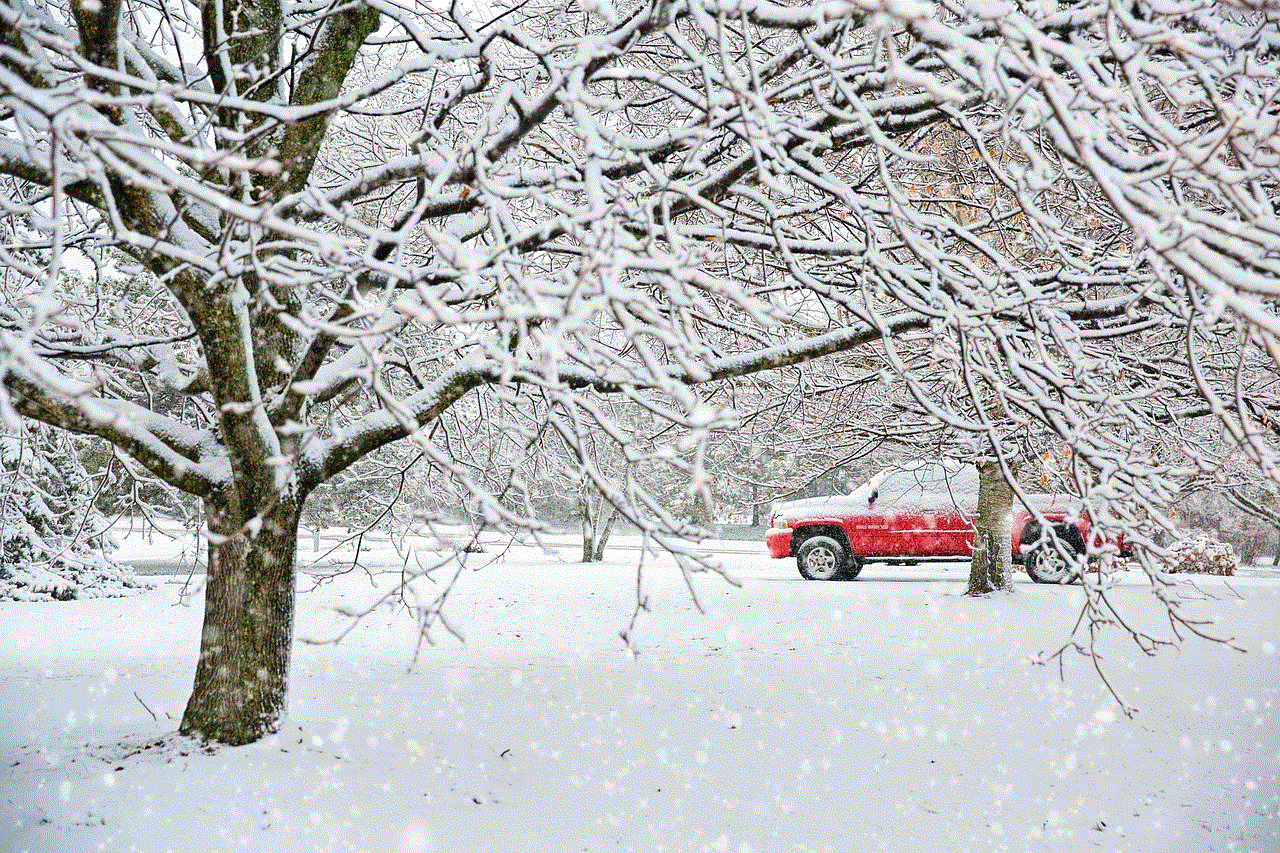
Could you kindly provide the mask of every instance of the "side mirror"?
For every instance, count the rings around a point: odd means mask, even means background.
[[[873,507],[878,497],[878,490],[873,490],[869,497],[868,502],[868,508]]]

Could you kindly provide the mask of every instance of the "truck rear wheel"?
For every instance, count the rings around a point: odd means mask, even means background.
[[[1025,543],[1038,542],[1024,556],[1024,564],[1029,577],[1036,583],[1060,584],[1078,582],[1083,568],[1083,556],[1085,549],[1083,538],[1077,527],[1060,524],[1053,527],[1058,542],[1041,541],[1040,526],[1031,521],[1026,527],[1035,529],[1024,531],[1020,539]]]

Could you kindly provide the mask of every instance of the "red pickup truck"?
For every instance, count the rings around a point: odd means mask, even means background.
[[[972,551],[977,501],[977,470],[972,466],[943,463],[925,463],[887,468],[849,494],[775,504],[766,536],[767,547],[773,558],[795,557],[801,576],[811,580],[843,580],[856,578],[867,560],[912,564],[920,560],[970,558]],[[1060,495],[1032,494],[1026,500],[1053,529],[1057,537],[1050,537],[1021,501],[1016,501],[1011,528],[1013,561],[1022,563],[1034,582],[1061,583],[1078,579],[1084,564],[1087,524],[1075,499]]]

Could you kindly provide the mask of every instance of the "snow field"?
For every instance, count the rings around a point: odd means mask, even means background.
[[[413,663],[415,624],[403,611],[380,608],[337,645],[317,644],[345,627],[333,608],[363,605],[389,580],[355,572],[324,584],[302,577],[288,718],[278,734],[251,747],[210,749],[173,735],[191,684],[201,616],[200,597],[181,600],[178,578],[135,598],[0,604],[0,756],[8,779],[0,806],[0,849],[9,851],[167,850],[430,851],[1001,851],[1273,851],[1280,848],[1280,734],[1276,727],[1280,665],[1274,629],[1280,608],[1280,580],[1270,577],[1181,579],[1178,589],[1247,653],[1196,640],[1149,658],[1118,634],[1104,638],[1105,672],[1139,714],[1128,720],[1086,660],[1069,657],[1064,676],[1027,660],[1066,639],[1079,605],[1079,590],[1019,583],[1016,594],[966,599],[962,567],[907,570],[872,566],[856,583],[803,583],[790,563],[748,553],[725,556],[742,587],[699,576],[700,614],[677,572],[664,563],[646,569],[643,585],[652,607],[638,622],[633,655],[619,638],[634,605],[636,551],[615,550],[607,563],[581,567],[518,547],[479,571],[466,570],[446,611],[467,641],[438,630]],[[1152,630],[1167,630],[1159,606],[1134,575],[1113,592],[1127,617]]]

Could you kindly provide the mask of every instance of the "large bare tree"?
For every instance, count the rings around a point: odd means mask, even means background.
[[[1187,407],[1213,415],[1238,451],[1274,483],[1280,219],[1277,215],[1277,8],[1273,2],[917,3],[906,0],[841,0],[783,4],[713,0],[426,5],[364,0],[7,0],[0,8],[0,157],[4,304],[0,308],[1,412],[104,438],[159,479],[202,500],[210,549],[205,621],[195,684],[180,730],[232,744],[255,740],[278,725],[289,670],[298,518],[311,491],[378,449],[405,440],[470,496],[471,510],[494,525],[532,526],[511,490],[458,452],[477,422],[509,422],[530,448],[548,427],[581,424],[627,443],[593,395],[613,394],[695,436],[734,421],[713,391],[716,381],[875,345],[887,380],[907,383],[921,415],[974,436],[998,459],[1009,425],[1036,424],[1072,450],[1073,477],[1097,517],[1137,525],[1190,457],[1146,453],[1133,434],[1175,427]],[[623,512],[677,550],[680,526],[643,492],[617,491]],[[929,180],[959,139],[976,177],[955,187]],[[1165,333],[1179,348],[1129,360],[1111,342]],[[936,382],[918,374],[919,358],[946,369]],[[514,416],[531,406],[549,415],[539,424]]]

